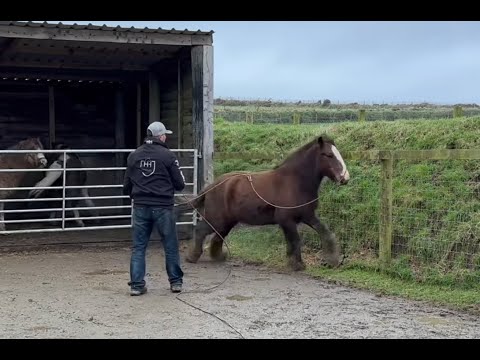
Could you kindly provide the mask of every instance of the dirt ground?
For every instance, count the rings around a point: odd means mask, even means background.
[[[291,338],[480,338],[480,317],[399,299],[376,296],[367,292],[330,284],[301,274],[273,272],[260,267],[246,266],[238,262],[212,263],[207,256],[197,264],[182,263],[185,274],[184,292],[178,296],[169,292],[163,259],[163,252],[158,244],[152,244],[147,257],[147,274],[148,293],[139,297],[130,297],[128,291],[130,250],[128,246],[99,248],[95,247],[0,254],[0,338]]]

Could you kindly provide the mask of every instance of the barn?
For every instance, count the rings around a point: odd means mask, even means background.
[[[184,165],[184,172],[192,188],[198,189],[213,179],[213,31],[111,27],[96,25],[0,21],[0,148],[4,149],[27,137],[38,136],[48,143],[62,142],[74,149],[133,149],[142,143],[148,123],[159,120],[175,133],[168,138],[169,147],[175,150],[190,149],[196,152],[178,151],[180,163]],[[125,165],[126,152],[96,152],[80,154],[88,168],[120,167]],[[121,171],[89,171],[89,184],[120,184],[124,175]],[[90,195],[118,194],[118,188],[107,190],[93,188]],[[105,207],[105,201],[118,205],[118,199],[104,199],[97,202]],[[109,214],[118,213],[115,209],[110,209]],[[11,203],[10,208],[21,205]]]

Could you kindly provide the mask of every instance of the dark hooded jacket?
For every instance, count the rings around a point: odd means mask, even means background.
[[[185,180],[176,157],[166,144],[155,138],[147,137],[143,144],[128,156],[126,173],[124,178],[123,193],[130,196],[134,202],[134,206],[141,205],[155,206],[166,208],[173,208],[175,191],[182,191],[185,187]]]

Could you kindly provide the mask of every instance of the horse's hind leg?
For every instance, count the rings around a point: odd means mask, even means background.
[[[340,258],[339,247],[334,234],[328,227],[327,225],[323,223],[314,215],[309,219],[302,221],[316,231],[319,235],[323,241],[325,252],[325,260],[328,265],[332,267],[336,267],[340,265]]]
[[[203,252],[203,244],[206,236],[207,236],[215,231],[204,221],[200,221],[194,229],[195,234],[194,235],[193,243],[186,258],[186,261],[192,263],[196,263],[202,254]]]
[[[287,254],[290,265],[294,271],[305,270],[305,265],[301,256],[301,240],[297,230],[297,226],[295,222],[281,223],[280,226],[284,234],[287,241]]]
[[[213,260],[218,261],[222,261],[226,260],[226,254],[223,250],[224,239],[235,225],[236,224],[230,224],[222,229],[217,230],[220,234],[215,233],[214,237],[211,240],[210,249],[209,247],[210,256]]]

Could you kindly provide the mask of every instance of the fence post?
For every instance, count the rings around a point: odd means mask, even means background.
[[[391,261],[392,245],[392,234],[393,230],[392,221],[392,214],[393,194],[392,190],[393,172],[393,157],[391,151],[381,152],[382,171],[381,172],[380,207],[379,230],[379,258],[382,265],[386,265]]]
[[[363,122],[366,121],[366,111],[365,109],[361,109],[360,111],[359,109],[359,122]]]
[[[251,112],[245,112],[246,123],[253,124],[254,120],[254,114]]]
[[[454,118],[464,117],[463,116],[463,109],[462,107],[457,105],[457,106],[454,107]]]
[[[293,119],[293,124],[297,124],[296,125],[300,124],[300,114],[296,113],[294,113],[292,117]]]

